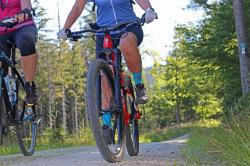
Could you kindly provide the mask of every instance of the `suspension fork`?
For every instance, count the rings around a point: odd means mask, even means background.
[[[113,52],[114,50],[115,58],[115,62],[114,66],[115,70],[114,69],[115,74],[114,72],[115,78],[115,98],[117,105],[117,109],[118,107],[119,111],[122,111],[121,93],[120,77],[121,65],[121,53],[119,49],[114,49]]]
[[[0,92],[0,97],[4,96],[3,95],[2,91],[3,77],[3,72],[2,63],[0,60],[0,89],[1,87]]]

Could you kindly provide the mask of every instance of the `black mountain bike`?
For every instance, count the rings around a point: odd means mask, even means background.
[[[130,26],[142,26],[145,21],[144,17],[136,21],[122,24],[111,28],[82,30],[77,32],[69,32],[68,36],[71,40],[75,41],[81,38],[89,36],[87,33],[93,33],[97,35],[104,35],[104,43],[102,52],[106,55],[107,60],[97,59],[91,62],[88,72],[87,79],[87,109],[97,146],[105,160],[112,163],[121,161],[124,155],[125,149],[125,145],[130,156],[134,156],[138,155],[139,149],[139,130],[138,121],[141,117],[141,114],[135,102],[135,98],[134,91],[130,77],[124,72],[121,53],[118,47],[113,47],[113,41],[118,39],[112,39],[110,34],[113,32],[124,33]],[[107,112],[111,114],[111,122],[113,137],[111,142],[107,142],[103,133],[103,115]],[[103,107],[107,106],[107,102],[110,109],[106,110]]]
[[[37,130],[37,125],[39,124],[40,120],[36,113],[36,106],[32,105],[26,104],[25,99],[25,95],[24,80],[21,74],[21,69],[16,60],[16,56],[15,51],[16,47],[14,43],[10,41],[7,41],[8,46],[11,48],[11,55],[6,55],[0,48],[0,88],[1,86],[0,95],[0,144],[3,146],[12,146],[16,142],[15,135],[21,152],[25,155],[32,155],[34,152],[36,144]],[[15,19],[11,18],[0,22],[0,26],[6,27],[8,28],[13,27],[17,23]]]

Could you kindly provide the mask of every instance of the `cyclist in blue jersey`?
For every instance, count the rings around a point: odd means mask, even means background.
[[[81,14],[87,2],[94,2],[97,8],[97,25],[100,27],[110,27],[114,26],[118,24],[135,21],[138,19],[133,9],[132,0],[76,0],[75,3],[68,16],[63,29],[58,32],[58,38],[66,40],[67,38],[66,31],[74,24],[77,19]],[[119,43],[119,47],[121,51],[125,58],[126,63],[129,69],[133,76],[136,87],[135,89],[136,93],[136,102],[139,104],[144,104],[147,102],[148,98],[147,92],[142,81],[142,62],[138,47],[141,43],[143,39],[143,32],[141,26],[136,26],[129,28],[126,33],[119,36],[112,36],[115,38],[121,37]],[[138,5],[145,11],[145,19],[146,23],[150,23],[157,18],[157,15],[150,3],[149,0],[135,0]],[[98,53],[102,48],[103,41],[103,37],[97,36],[96,44],[96,48],[97,58],[105,58],[104,56]],[[103,119],[105,126],[110,126],[110,117],[104,114]]]

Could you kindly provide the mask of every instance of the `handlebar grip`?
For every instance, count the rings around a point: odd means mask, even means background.
[[[72,33],[70,29],[65,29],[65,32],[67,37],[71,37]]]

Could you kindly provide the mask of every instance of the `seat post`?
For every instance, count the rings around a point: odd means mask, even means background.
[[[15,50],[16,48],[16,44],[10,41],[7,41],[8,46],[9,44],[10,49],[11,53],[10,51],[10,56],[9,57],[12,61],[15,65],[16,64],[15,57],[16,59],[16,54]],[[8,67],[8,73],[9,75],[13,75],[14,73],[11,68],[12,67]]]
[[[14,45],[12,45],[11,50],[11,58],[15,64],[15,60],[16,56],[15,58],[16,52],[15,53],[16,46]]]

